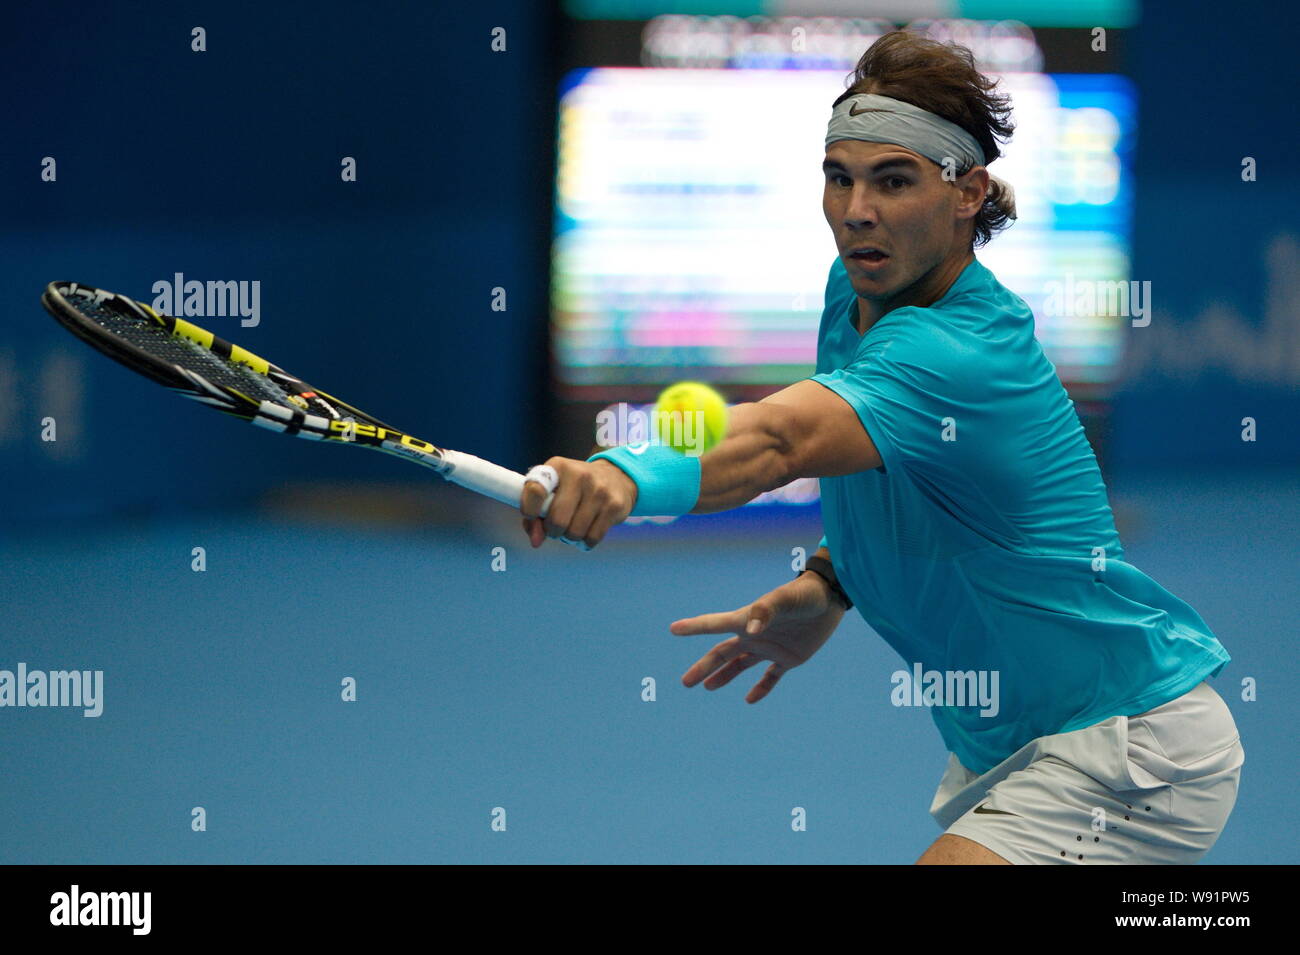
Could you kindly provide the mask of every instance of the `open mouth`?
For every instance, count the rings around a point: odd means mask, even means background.
[[[873,247],[863,247],[853,251],[849,257],[857,261],[873,264],[884,262],[889,256],[880,250]]]

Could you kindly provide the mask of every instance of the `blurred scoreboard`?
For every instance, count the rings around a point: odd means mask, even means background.
[[[812,373],[826,274],[837,251],[821,210],[823,141],[832,101],[844,90],[845,70],[638,68],[602,67],[569,72],[561,91],[552,272],[552,334],[555,378],[565,398],[586,403],[618,401],[685,377],[717,382],[733,400],[776,390]],[[1039,340],[1075,398],[1104,398],[1118,369],[1121,318],[1049,308],[1052,290],[1070,281],[1120,282],[1129,280],[1129,236],[1133,199],[1128,157],[1134,140],[1135,102],[1130,83],[1120,75],[1025,72],[997,73],[1012,102],[1017,135],[990,169],[1015,187],[1019,219],[976,255],[1034,309]]]

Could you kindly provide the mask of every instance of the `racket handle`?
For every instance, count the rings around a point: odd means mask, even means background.
[[[442,473],[444,478],[483,495],[515,508],[521,505],[525,482],[523,475],[473,455],[458,451],[443,449],[442,458],[447,467]],[[545,518],[554,499],[554,493],[549,491],[540,511],[540,516]],[[562,541],[585,551],[591,550],[584,541],[577,541],[561,537]]]

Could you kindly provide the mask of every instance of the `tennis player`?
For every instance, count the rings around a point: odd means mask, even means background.
[[[761,400],[732,407],[726,439],[703,456],[685,456],[665,446],[618,447],[581,461],[555,457],[531,473],[520,512],[534,548],[548,536],[585,540],[592,547],[629,515],[703,514],[733,508],[797,478],[820,478],[825,536],[803,574],[739,609],[676,621],[674,634],[730,633],[687,671],[682,682],[715,690],[763,659],[771,663],[746,698],[754,703],[821,648],[853,605],[926,684],[901,688],[927,705],[951,754],[929,812],[945,832],[919,857],[922,864],[1191,863],[1203,856],[1221,833],[1235,801],[1243,752],[1230,710],[1205,680],[1219,673],[1230,657],[1197,612],[1125,560],[1097,463],[1069,398],[1034,336],[1033,315],[973,254],[1015,216],[1012,191],[987,171],[1012,131],[1008,98],[976,70],[969,51],[903,31],[884,35],[862,56],[849,89],[833,103],[825,145],[823,209],[838,250],[827,280],[815,375]],[[537,518],[545,490],[554,483],[557,495],[544,522]]]

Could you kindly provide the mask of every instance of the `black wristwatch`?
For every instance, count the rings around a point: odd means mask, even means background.
[[[822,557],[815,556],[807,558],[804,570],[798,576],[805,572],[812,571],[825,580],[832,592],[843,604],[846,611],[853,608],[853,603],[839,583],[831,562]]]

